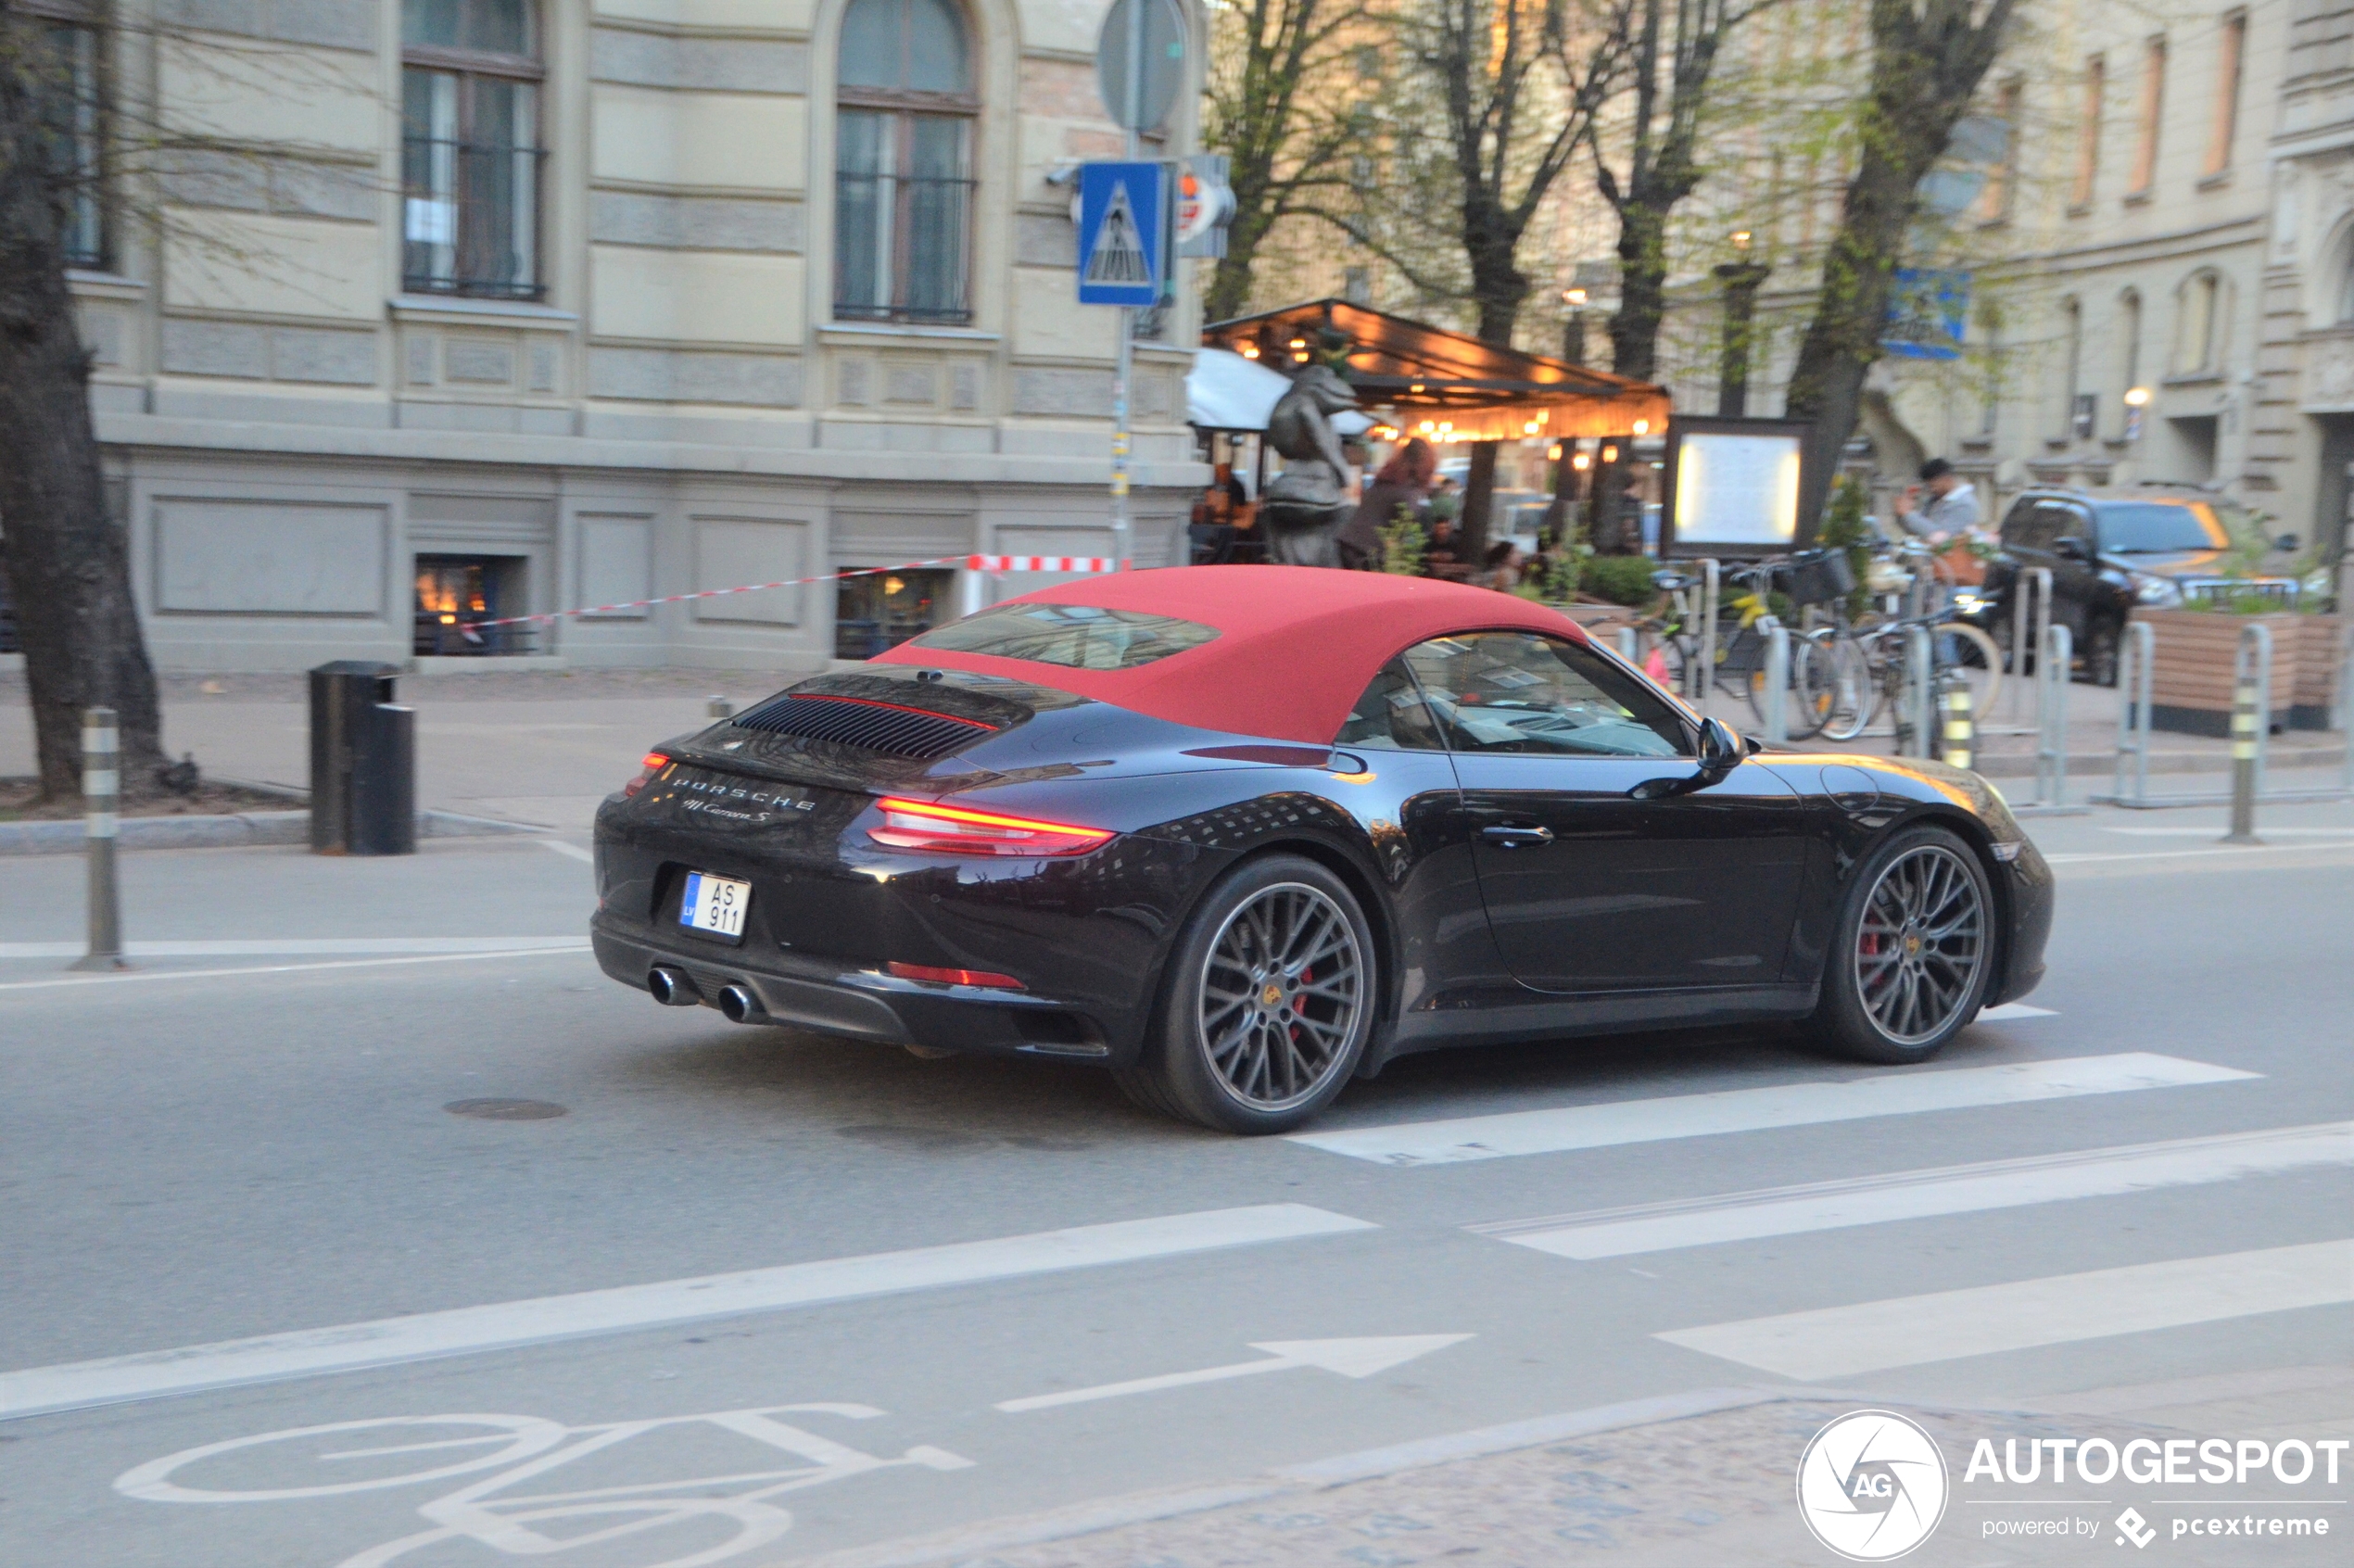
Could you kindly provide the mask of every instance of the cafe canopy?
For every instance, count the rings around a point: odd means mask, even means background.
[[[1665,389],[1329,297],[1208,325],[1201,335],[1205,348],[1228,351],[1280,373],[1309,363],[1321,353],[1336,352],[1365,411],[1386,411],[1386,422],[1397,433],[1449,441],[1624,436],[1664,432],[1672,406]]]

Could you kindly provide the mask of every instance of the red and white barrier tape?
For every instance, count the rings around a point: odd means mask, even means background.
[[[882,567],[849,569],[831,574],[652,598],[529,615],[457,623],[470,629],[538,623],[677,602],[842,580],[848,578],[946,565],[985,573],[1042,572],[1100,574],[1127,569],[1127,562],[1102,557],[968,555],[930,559]]]

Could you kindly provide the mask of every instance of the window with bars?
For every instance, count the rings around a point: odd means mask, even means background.
[[[974,188],[972,131],[977,111],[966,26],[954,0],[854,0],[843,19],[840,60],[835,228],[835,312],[837,319],[963,324],[971,319],[968,270]]]
[[[540,196],[545,153],[539,145],[540,93],[544,73],[530,0],[403,0],[403,291],[535,300],[544,293],[539,253]]]
[[[37,53],[32,78],[40,102],[59,223],[59,237],[69,267],[101,269],[108,262],[104,183],[105,57],[102,32],[93,22],[90,6],[69,0],[32,0],[21,7],[31,13],[31,35]]]

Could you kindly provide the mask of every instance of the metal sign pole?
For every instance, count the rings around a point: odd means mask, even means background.
[[[1111,480],[1113,557],[1122,570],[1133,561],[1130,490],[1131,418],[1134,314],[1133,307],[1121,306],[1117,310]],[[1125,49],[1127,66],[1124,87],[1124,156],[1129,162],[1137,161],[1142,148],[1139,128],[1143,116],[1145,43],[1145,5],[1133,2],[1127,6]]]

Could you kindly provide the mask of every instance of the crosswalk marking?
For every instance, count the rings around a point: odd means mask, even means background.
[[[1982,1009],[1977,1017],[1977,1022],[2006,1022],[2057,1016],[2056,1011],[2021,1003],[2010,1003]]]
[[[1917,1170],[1470,1227],[1473,1232],[1556,1256],[1588,1260],[2141,1191],[2354,1164],[2354,1121],[2321,1124]]]
[[[1299,1204],[1274,1204],[1175,1215],[501,1303],[0,1373],[0,1420],[251,1383],[333,1372],[949,1285],[967,1284],[1259,1244],[1377,1229],[1370,1222]]]
[[[2096,1271],[1805,1311],[1661,1333],[1660,1340],[1803,1382],[2354,1301],[2354,1241],[2339,1240]]]
[[[1850,1081],[1826,1081],[1290,1136],[1292,1142],[1337,1155],[1391,1166],[1420,1166],[1558,1152],[1949,1109],[1989,1106],[2144,1089],[2218,1083],[2261,1075],[2158,1054],[2136,1052],[1966,1069],[1898,1070]]]

